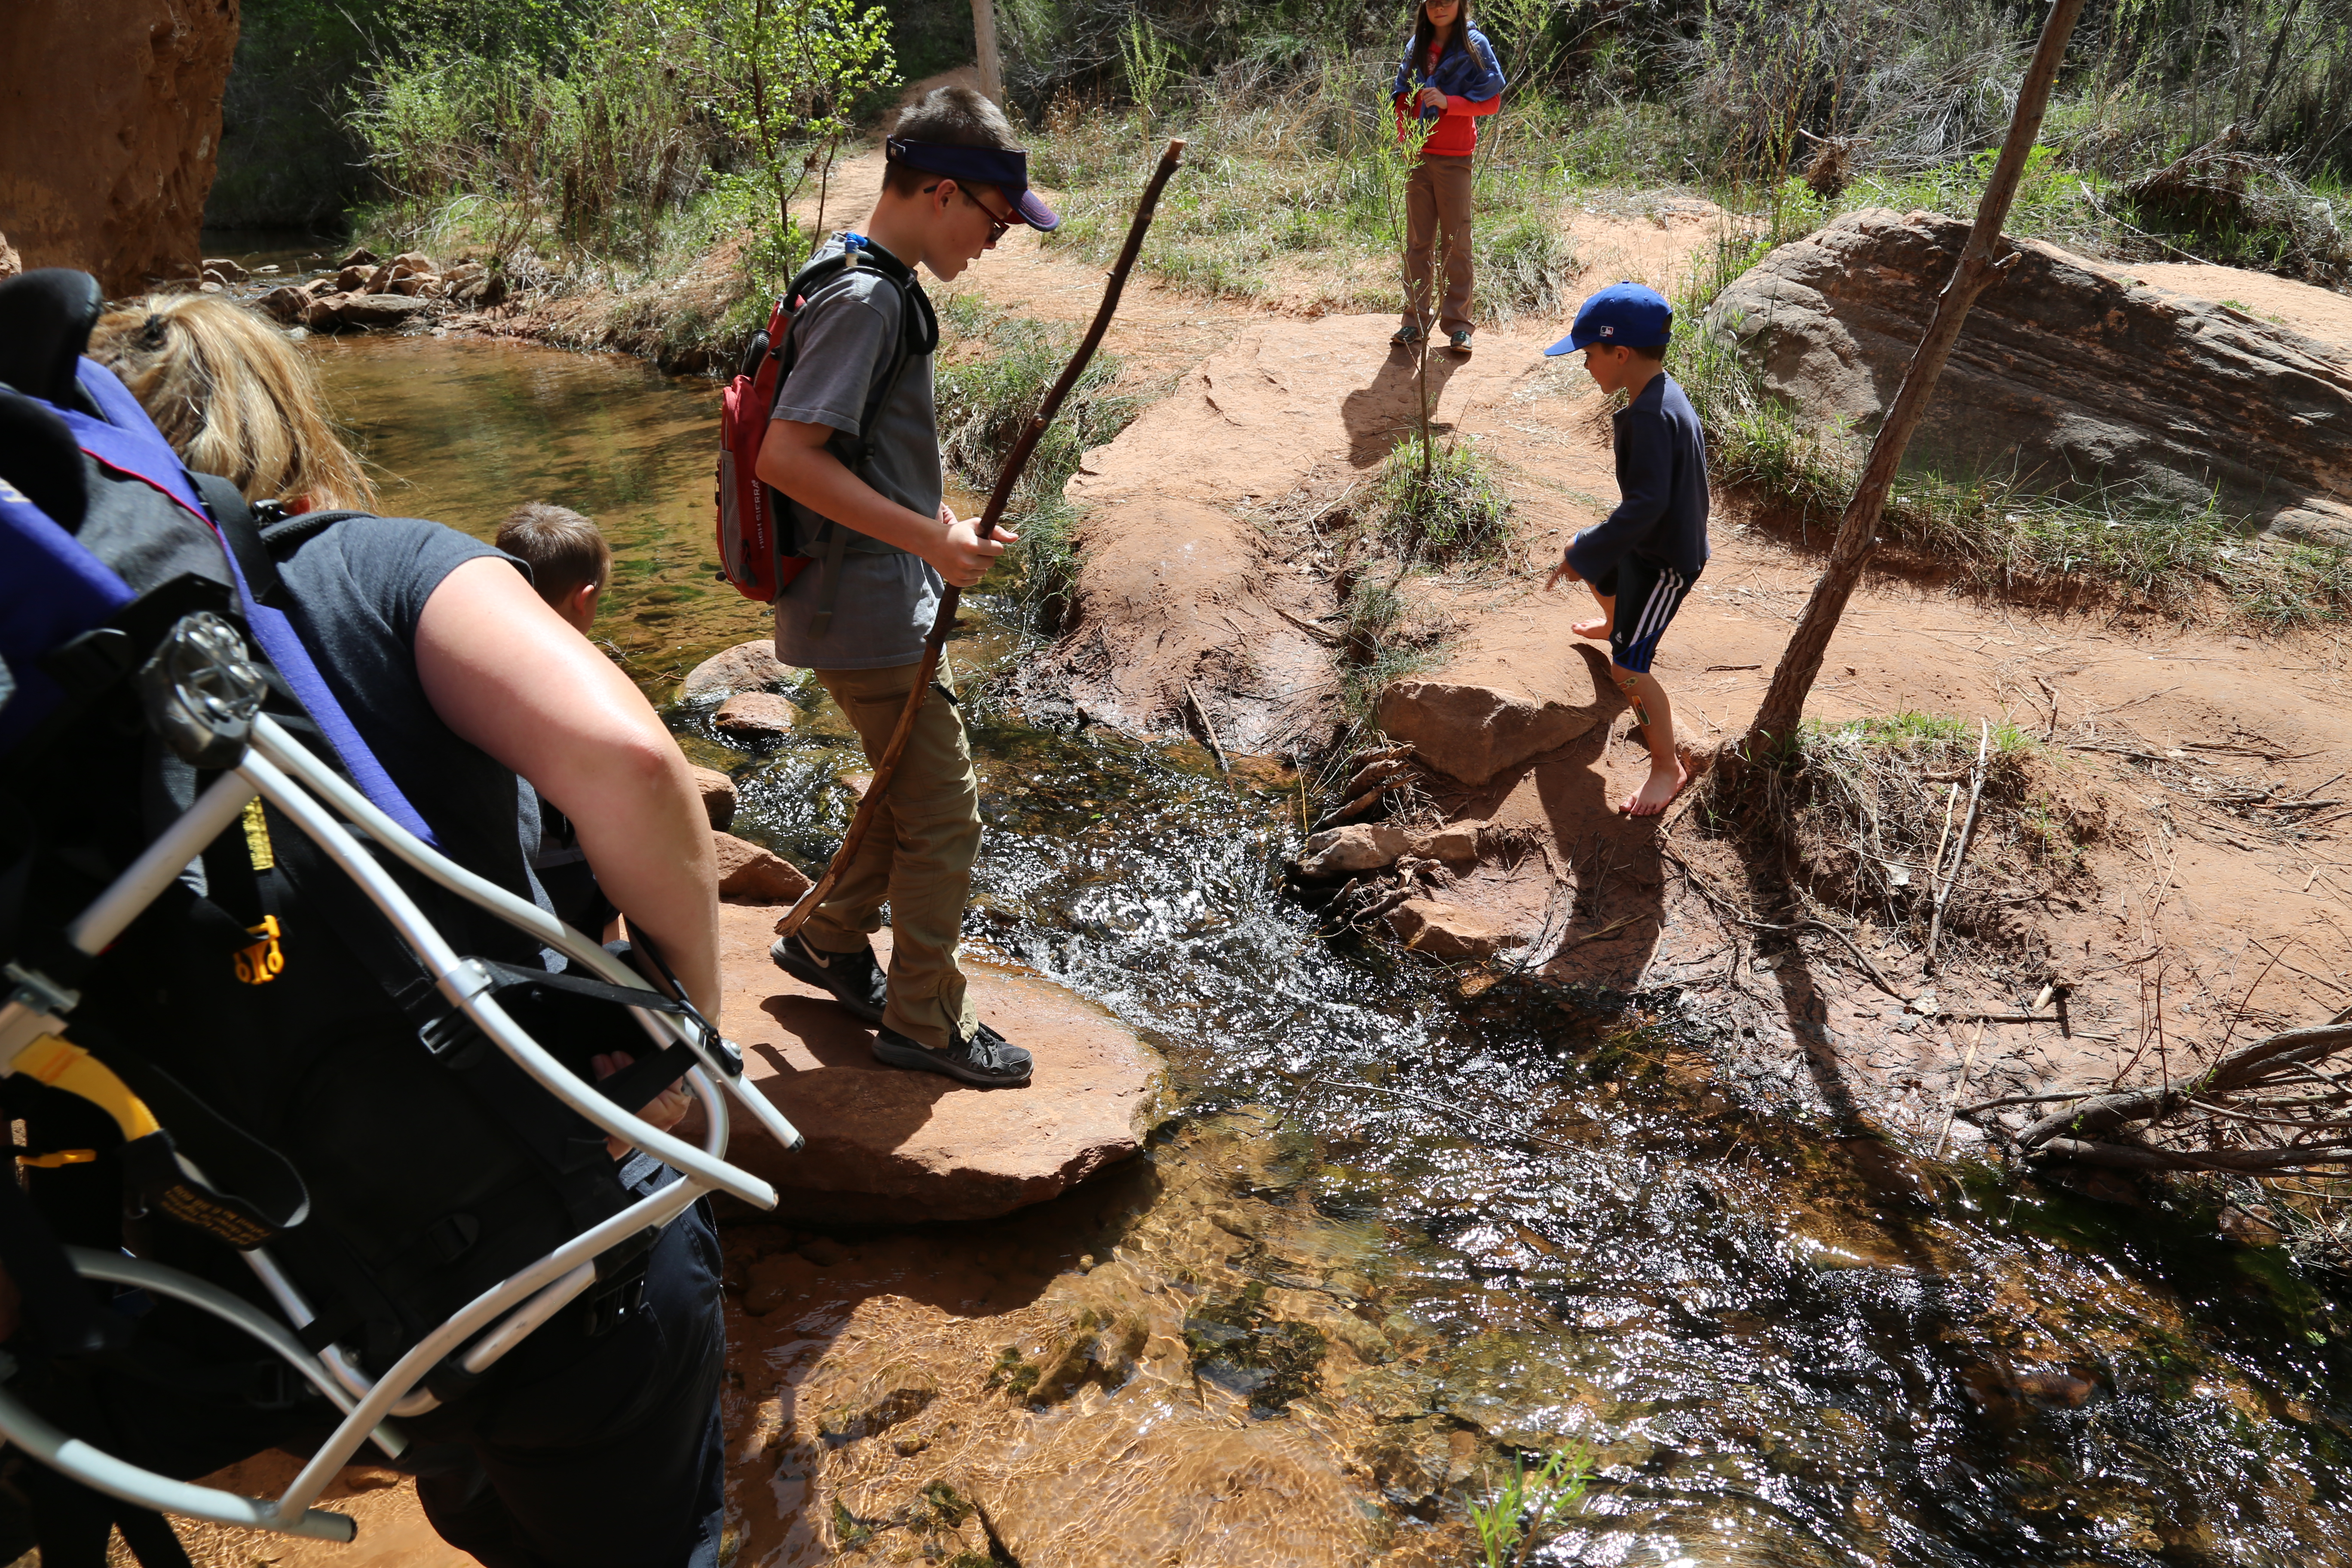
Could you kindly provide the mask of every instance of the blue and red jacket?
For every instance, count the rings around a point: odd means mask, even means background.
[[[1496,112],[1507,81],[1490,41],[1475,26],[1464,24],[1445,47],[1433,68],[1426,57],[1416,62],[1410,37],[1392,85],[1401,140],[1408,138],[1409,112],[1423,86],[1434,86],[1447,96],[1446,107],[1421,147],[1425,155],[1466,156],[1475,151],[1475,118]]]

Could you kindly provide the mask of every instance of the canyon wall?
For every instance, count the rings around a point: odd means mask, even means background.
[[[199,228],[219,149],[222,95],[239,30],[239,0],[11,0],[0,5],[0,227],[27,267],[70,266],[94,273],[110,297],[138,291],[149,278],[190,277],[199,258]]]

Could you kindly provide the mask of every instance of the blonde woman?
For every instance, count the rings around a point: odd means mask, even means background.
[[[211,295],[151,295],[108,314],[94,328],[88,353],[123,381],[191,470],[227,478],[250,501],[278,500],[289,513],[315,510],[373,510],[377,499],[359,460],[346,448],[326,416],[315,374],[286,337],[242,307]]]

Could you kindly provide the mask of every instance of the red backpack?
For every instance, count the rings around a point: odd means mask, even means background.
[[[862,265],[892,279],[901,289],[902,326],[863,412],[857,437],[836,434],[827,445],[853,473],[862,473],[870,454],[876,422],[912,356],[910,340],[929,336],[922,353],[936,346],[936,321],[919,289],[870,256],[868,243],[853,235],[845,250],[812,262],[794,277],[764,330],[752,335],[737,374],[723,394],[715,496],[719,575],[754,602],[772,603],[815,558],[809,551],[833,535],[827,567],[835,568],[844,541],[828,519],[804,544],[796,539],[785,499],[756,477],[757,458],[771,419],[778,387],[797,359],[792,328],[809,298],[836,276]],[[829,621],[831,584],[819,617]]]

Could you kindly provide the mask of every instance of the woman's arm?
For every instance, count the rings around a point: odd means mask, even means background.
[[[594,646],[554,615],[508,561],[482,556],[467,562],[446,576],[423,606],[415,638],[416,668],[427,700],[453,731],[528,780],[571,819],[603,890],[624,913],[659,944],[698,1007],[716,1025],[720,999],[717,956],[717,873],[711,832],[682,753],[644,697]]]

